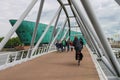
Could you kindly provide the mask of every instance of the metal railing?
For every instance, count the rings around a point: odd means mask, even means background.
[[[99,76],[99,79],[102,80],[108,80],[107,77],[104,72],[101,66],[98,61],[98,57],[91,49],[87,44],[86,46],[91,56],[92,60],[94,63]]]
[[[113,51],[116,57],[116,58],[120,58],[120,49],[116,48],[113,48]]]
[[[52,46],[49,50],[49,45],[42,47],[40,47],[32,54],[31,55],[29,58],[29,51],[32,51],[30,49],[28,50],[24,50],[12,52],[8,52],[1,54],[0,55],[0,70],[2,70],[15,65],[18,64],[23,63],[21,62],[25,62],[32,59],[40,56],[51,52],[56,51],[56,50],[55,46]]]
[[[95,53],[94,52],[93,50],[92,52],[91,46],[90,48],[87,44],[86,46],[87,48],[90,53],[91,56],[94,63],[99,76],[100,80],[118,80],[119,77],[115,76],[110,70],[112,69],[107,69],[110,67],[106,66],[106,64],[104,62],[102,57],[100,57]],[[120,62],[120,54],[119,49],[113,49],[114,55],[116,56],[117,60],[119,60]]]

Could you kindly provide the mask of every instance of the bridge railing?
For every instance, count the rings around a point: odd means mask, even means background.
[[[108,80],[107,77],[104,72],[98,61],[99,58],[98,57],[94,52],[95,51],[91,51],[93,50],[87,45],[86,46],[89,52],[94,63],[99,76],[100,80]]]
[[[116,58],[120,58],[120,49],[118,48],[113,48],[113,51],[116,57]]]
[[[2,70],[15,65],[18,64],[23,63],[21,62],[25,62],[32,59],[40,56],[51,52],[56,51],[56,50],[55,46],[52,46],[50,50],[48,44],[47,46],[41,47],[39,47],[33,54],[32,53],[30,57],[29,55],[29,51],[32,51],[30,49],[28,50],[24,50],[12,52],[8,52],[1,54],[0,55],[0,70]]]
[[[99,76],[100,80],[118,80],[118,77],[114,75],[112,71],[109,70],[112,70],[108,68],[111,68],[107,66],[107,64],[102,60],[105,60],[104,57],[99,57],[95,52],[90,46],[86,45],[87,48],[90,53],[91,56],[94,63]],[[116,56],[117,60],[120,60],[120,49],[113,49],[114,55]]]

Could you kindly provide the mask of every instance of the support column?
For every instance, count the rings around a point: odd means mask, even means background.
[[[112,73],[115,75],[116,73],[113,68],[109,62],[106,58],[105,55],[104,57],[101,51],[96,43],[96,42],[89,30],[85,25],[84,27],[82,27],[87,34],[88,36],[89,34],[88,38],[89,37],[91,44],[89,45],[92,45],[95,49],[96,51],[97,49],[97,53],[98,57],[100,57],[102,61],[111,72]],[[80,17],[76,17],[79,19],[77,20],[81,22],[78,22],[82,24],[80,25],[83,25],[80,19],[78,18]],[[94,45],[93,46],[93,44],[94,44]]]
[[[120,5],[120,0],[115,0],[119,5]]]
[[[66,25],[67,19],[65,19],[65,21],[62,27],[61,29],[60,27],[60,29],[54,38],[49,47],[50,50],[52,46],[60,33]]]
[[[37,43],[34,48],[33,47],[32,53],[32,55],[35,51],[39,46],[39,45],[47,32],[49,28],[54,21],[58,15],[59,11],[60,13],[61,7],[61,5],[53,18],[49,24],[46,28],[45,30],[39,39]]]
[[[88,42],[90,38],[90,45],[91,43],[93,50],[94,48],[94,52],[97,51],[94,45],[93,44],[92,39],[88,36],[90,35],[86,30],[84,27],[86,26],[84,25],[83,24],[81,20],[75,10],[71,4],[70,0],[68,0],[68,1],[70,5],[71,11],[72,9],[73,14],[75,17],[75,19],[77,23],[78,24],[80,29],[82,33],[86,39],[87,40],[88,38]],[[100,57],[100,54],[99,55]]]
[[[38,0],[33,0],[24,12],[14,25],[13,27],[8,33],[2,41],[1,40],[0,46],[0,50],[2,50],[2,49],[10,38],[19,26],[21,23],[31,10]]]
[[[64,32],[66,24],[68,21],[68,19],[66,19],[66,23],[65,21],[63,28],[61,32],[60,37],[62,40],[62,35]],[[60,39],[60,41],[61,41],[61,40]]]
[[[96,47],[98,45],[94,43],[97,42],[95,40],[90,32],[90,28],[89,30],[87,27],[78,15],[78,14],[74,8],[71,4],[70,0],[69,2],[70,6],[73,13],[76,18],[75,17],[76,21],[80,27],[80,29],[85,36],[86,34],[86,40],[87,38],[89,42],[90,41],[89,47],[91,44],[92,46],[92,48],[98,52],[98,54],[97,54],[99,57],[103,55],[99,52],[98,48],[99,49],[100,48]],[[93,45],[93,44],[94,44],[95,45]]]
[[[120,65],[113,52],[112,51],[112,47],[111,49],[110,45],[107,40],[104,34],[98,21],[93,11],[89,1],[87,0],[81,0],[82,3],[84,8],[85,8],[85,10],[94,28],[103,46],[109,57],[116,72],[119,77],[120,77]]]
[[[95,34],[95,32],[93,31],[93,29],[90,28],[91,26],[88,21],[83,17],[84,16],[83,13],[81,12],[81,10],[78,5],[77,2],[74,1],[74,0],[71,0],[71,1],[74,7],[74,6],[80,18],[80,17],[86,28],[88,28],[96,40],[98,45],[99,44],[98,50],[100,51],[100,53],[102,53],[99,48],[101,48],[101,50],[103,50],[107,59],[107,58],[110,64],[112,65],[110,67],[112,66],[113,67],[113,66],[110,60],[110,58],[108,57],[108,55],[106,54],[106,51],[104,51],[105,49],[103,48],[103,45],[101,45],[101,43],[99,42],[100,40],[99,40],[98,36]],[[116,72],[115,71],[113,71],[114,74],[113,75],[116,75]],[[93,34],[92,32],[94,32]],[[114,68],[113,68],[114,69]],[[114,72],[115,72],[115,73]]]
[[[69,29],[66,29],[66,31],[64,35],[63,36],[60,41],[64,41],[63,40],[66,36],[69,31]]]
[[[30,48],[29,57],[31,56],[31,51],[34,46],[34,44],[37,32],[38,26],[40,19],[40,18],[42,11],[44,3],[44,0],[41,0],[38,13],[35,26],[34,29],[31,42]]]
[[[61,9],[57,17],[54,27],[51,38],[50,45],[52,41],[53,36],[54,37],[55,37],[56,29],[57,25],[60,15],[62,8]]]
[[[86,30],[87,28],[89,32],[90,30],[90,32],[94,38],[93,41],[94,41],[95,38],[96,45],[98,46],[98,50],[100,47],[103,52],[101,53],[104,53],[105,57],[110,61],[107,54],[106,53],[103,47],[103,45],[101,45],[101,43],[97,35],[96,36],[96,32],[92,29],[90,24],[89,24],[88,20],[86,20],[81,10],[75,1],[71,0],[71,2],[73,5],[80,19],[83,23],[83,24],[86,28]]]

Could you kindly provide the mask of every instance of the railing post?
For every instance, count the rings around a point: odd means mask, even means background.
[[[7,55],[6,63],[4,64],[8,64],[10,54]]]
[[[14,63],[16,61],[17,57],[17,51],[15,54]]]
[[[22,53],[20,60],[24,59],[23,58],[24,52],[23,50],[22,52],[21,55]],[[28,51],[29,51],[29,50],[28,49]]]

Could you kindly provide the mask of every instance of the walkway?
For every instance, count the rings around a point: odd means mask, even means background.
[[[56,52],[45,55],[42,56],[31,61],[26,62],[15,66],[16,67],[12,67],[2,71],[0,71],[0,80],[99,80],[99,78],[93,62],[92,61],[91,56],[90,58],[90,54],[88,54],[88,52],[86,48],[84,48],[83,53],[84,57],[82,62],[81,62],[80,66],[77,65],[77,61],[75,61],[74,56],[74,52],[70,52],[58,53]]]

